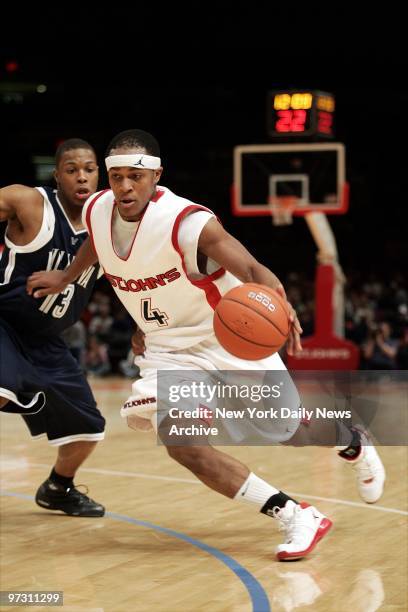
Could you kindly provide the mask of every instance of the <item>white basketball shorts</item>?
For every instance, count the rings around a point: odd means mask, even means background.
[[[274,400],[276,406],[284,405],[297,411],[301,403],[298,392],[281,358],[277,353],[265,359],[254,361],[243,360],[233,356],[222,348],[213,336],[197,345],[190,348],[169,352],[152,352],[146,351],[144,355],[136,357],[135,362],[139,367],[141,378],[135,381],[132,386],[132,393],[121,409],[121,416],[127,418],[129,427],[146,431],[153,429],[157,432],[157,376],[158,370],[174,371],[179,370],[196,370],[207,371],[222,370],[226,371],[239,370],[276,371],[279,379],[279,371],[283,373],[286,383],[285,396],[278,401]],[[295,434],[301,419],[296,417],[291,419],[276,420],[273,426],[274,432],[273,437],[275,442],[287,441]]]

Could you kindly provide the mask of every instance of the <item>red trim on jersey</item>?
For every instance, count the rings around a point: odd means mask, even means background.
[[[88,233],[90,237],[93,249],[97,256],[97,252],[95,246],[92,229],[91,228],[90,218],[92,209],[94,205],[99,198],[110,190],[106,189],[97,194],[94,199],[90,202],[87,208],[85,218],[85,222],[87,227]]]
[[[152,202],[157,202],[165,193],[165,191],[164,190],[160,190],[160,188],[158,188],[156,192],[156,193],[155,197],[150,200]]]
[[[207,208],[196,204],[190,205],[183,209],[176,218],[172,232],[172,243],[174,248],[178,253],[180,255],[184,272],[191,283],[201,289],[205,291],[207,301],[214,310],[221,298],[221,295],[217,287],[213,282],[225,274],[225,270],[221,268],[217,270],[213,273],[200,280],[193,280],[189,278],[186,267],[183,254],[180,248],[178,237],[178,233],[180,225],[183,219],[193,210],[197,211],[202,210],[209,212],[213,212]]]

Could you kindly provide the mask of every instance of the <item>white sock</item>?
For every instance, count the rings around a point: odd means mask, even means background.
[[[240,488],[234,497],[234,499],[256,504],[262,508],[271,496],[278,494],[281,492],[251,472],[246,480]]]

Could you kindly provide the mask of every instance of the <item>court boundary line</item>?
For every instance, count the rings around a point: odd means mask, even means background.
[[[118,521],[128,523],[157,531],[163,533],[168,536],[181,540],[209,554],[225,565],[241,582],[247,591],[251,601],[253,612],[270,612],[271,609],[268,597],[264,589],[260,583],[247,569],[234,559],[222,551],[188,535],[150,522],[111,512],[106,512],[105,517]],[[0,496],[5,497],[11,497],[25,500],[34,501],[34,496],[11,491],[0,490]]]
[[[335,498],[319,496],[296,492],[287,491],[288,494],[296,498],[304,498],[358,508],[396,514],[404,516],[408,516],[408,511],[383,506],[374,504],[368,504],[360,502],[356,502]],[[185,484],[204,485],[197,479],[190,479],[174,477],[151,475],[143,473],[101,469],[97,468],[81,468],[81,472],[85,472],[111,476],[123,476],[127,477],[154,480],[177,482]],[[35,463],[26,463],[28,467],[49,468],[49,464]],[[20,465],[12,469],[21,469]]]

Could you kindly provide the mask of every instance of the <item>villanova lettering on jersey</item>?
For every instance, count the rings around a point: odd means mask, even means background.
[[[53,189],[45,187],[38,189],[44,198],[44,211],[41,229],[32,242],[24,246],[14,245],[5,235],[5,248],[0,261],[0,317],[21,333],[29,333],[30,337],[57,335],[77,321],[83,309],[89,300],[94,284],[98,276],[99,266],[93,265],[83,272],[76,282],[68,285],[65,290],[58,294],[39,299],[29,296],[26,291],[26,280],[34,271],[45,270],[65,269],[73,260],[80,247],[88,235],[86,230],[76,230],[70,222]]]

